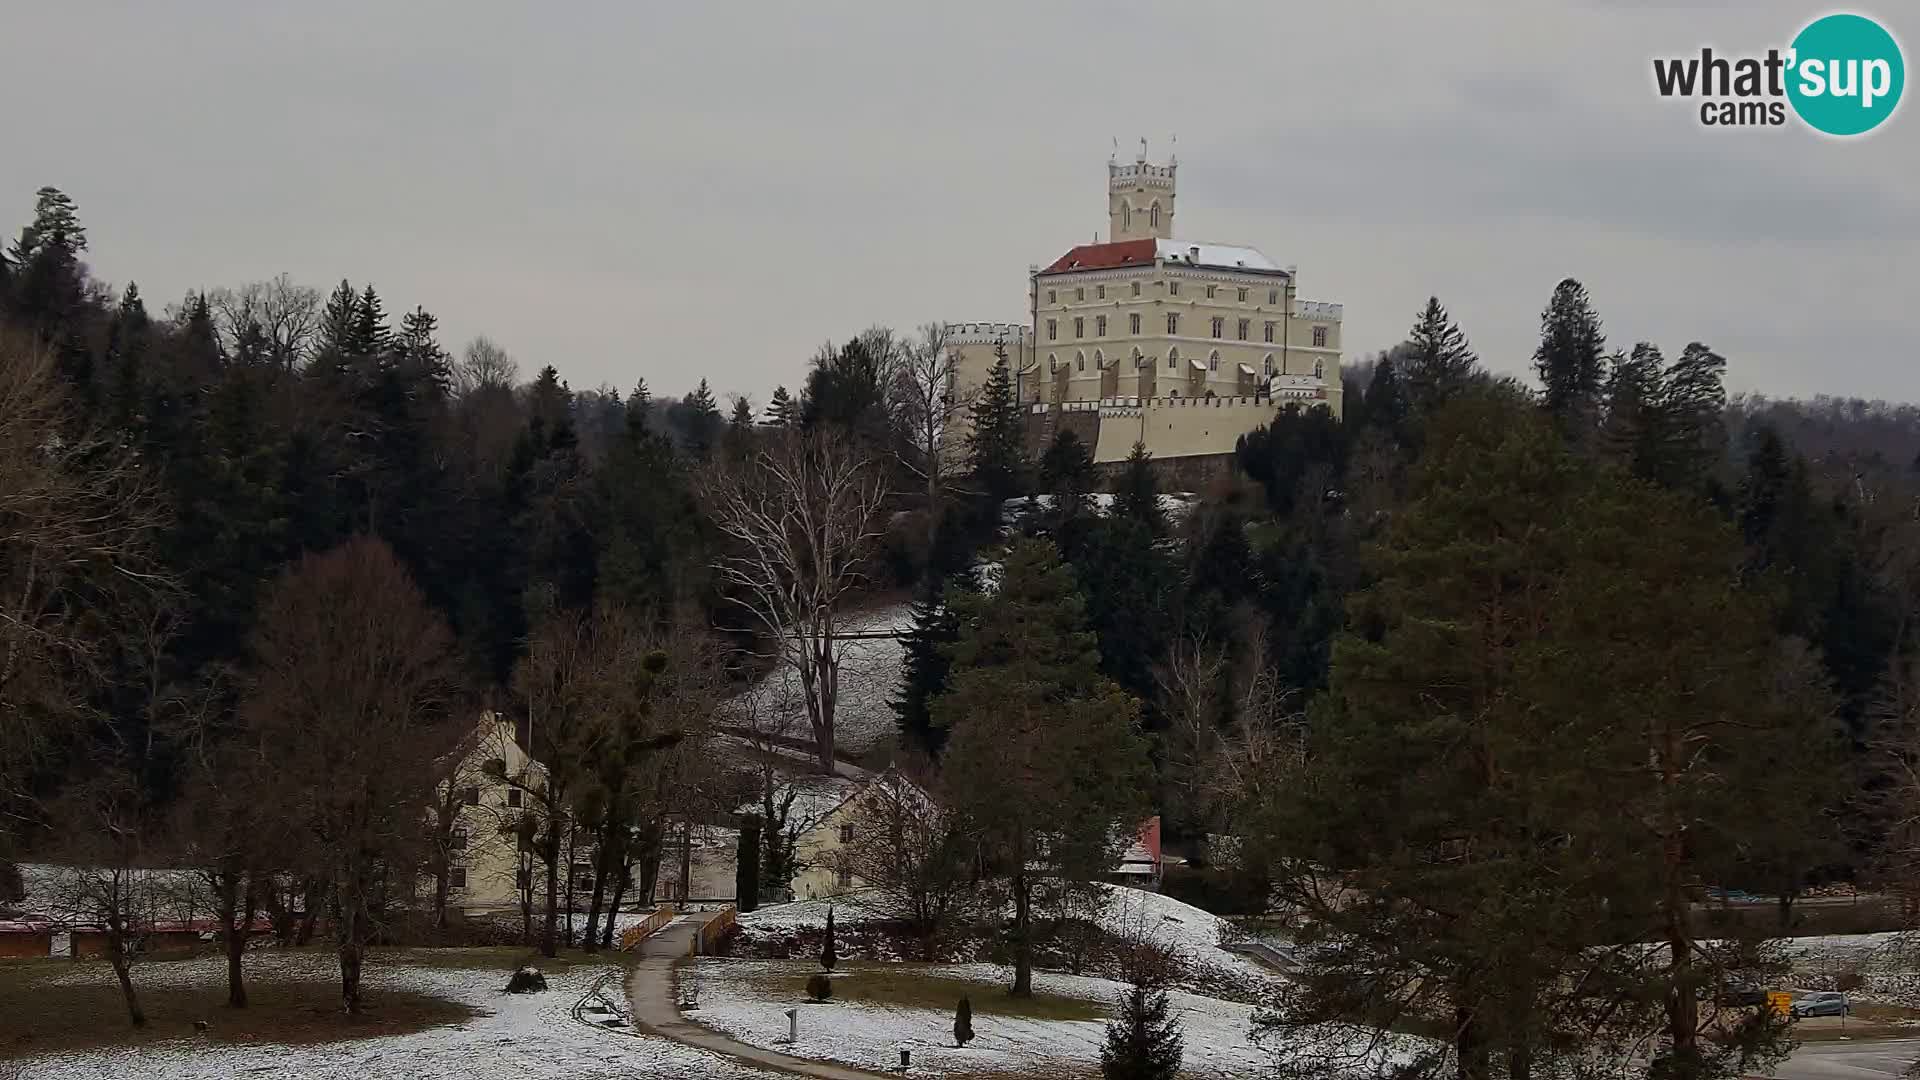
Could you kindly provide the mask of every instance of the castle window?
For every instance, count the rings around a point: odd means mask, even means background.
[[[1129,315],[1130,323],[1130,333],[1134,335],[1139,335],[1141,331],[1142,316],[1136,312]]]
[[[1047,335],[1049,340],[1057,340],[1057,320],[1050,318],[1047,322]]]
[[[1225,319],[1222,317],[1214,317],[1211,321],[1211,327],[1212,337],[1217,339],[1223,336]]]
[[[1167,334],[1174,334],[1178,332],[1178,313],[1168,313],[1167,318]]]
[[[1076,317],[1074,320],[1074,334],[1076,339],[1084,338],[1084,317]]]
[[[1052,304],[1056,302],[1056,290],[1050,288],[1047,292],[1047,303]]]
[[[1170,281],[1168,284],[1169,294],[1175,296],[1180,295],[1180,283],[1177,281]]]
[[[1160,225],[1160,205],[1156,202],[1151,205],[1149,213],[1150,221],[1150,226],[1157,231]]]
[[[1131,208],[1130,203],[1123,202],[1122,207],[1123,228],[1127,229],[1131,229]]]
[[[1316,378],[1324,378],[1324,359],[1316,359],[1314,363],[1314,369],[1313,373]]]
[[[1312,342],[1314,347],[1325,347],[1327,343],[1327,327],[1323,325],[1313,326],[1312,337]]]
[[[1096,316],[1096,337],[1105,337],[1107,333],[1107,319],[1106,315]]]
[[[1267,343],[1273,343],[1275,339],[1275,322],[1271,321],[1267,321],[1264,325],[1264,341]]]
[[[1274,359],[1270,354],[1265,357],[1263,364],[1263,370],[1266,377],[1271,378],[1274,374]]]
[[[1077,287],[1075,291],[1075,301],[1084,301],[1085,297],[1085,291],[1084,287]]]
[[[1208,365],[1209,371],[1218,371],[1220,359],[1217,350],[1210,355]]]
[[[1168,356],[1168,365],[1170,370],[1176,370],[1178,365],[1178,360],[1179,356],[1177,348],[1170,348]]]
[[[1213,285],[1208,285],[1206,288],[1206,295],[1208,299],[1214,299],[1216,295],[1217,287]]]
[[[1267,304],[1271,305],[1279,303],[1279,290],[1269,288]]]
[[[1244,341],[1248,340],[1250,327],[1250,320],[1242,318],[1237,321],[1237,336],[1238,340]]]
[[[1076,370],[1082,372],[1085,370],[1085,357],[1083,352],[1076,355]]]
[[[1237,289],[1237,298],[1238,302],[1245,303],[1248,299],[1248,288],[1242,287]]]
[[[1058,363],[1056,355],[1050,354],[1048,360],[1048,369],[1050,374],[1057,372],[1058,368]]]
[[[1141,295],[1141,282],[1137,281],[1131,282],[1131,294],[1136,297]]]
[[[1096,299],[1106,299],[1106,288],[1104,284],[1096,286]]]

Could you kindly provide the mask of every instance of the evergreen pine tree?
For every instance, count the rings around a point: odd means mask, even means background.
[[[1090,451],[1072,430],[1059,430],[1041,458],[1039,473],[1040,486],[1054,499],[1050,517],[1056,540],[1069,560],[1074,556],[1076,538],[1071,536],[1085,515],[1094,484],[1094,463]]]
[[[1120,479],[1114,502],[1114,516],[1140,523],[1154,538],[1165,534],[1167,525],[1164,512],[1160,504],[1158,488],[1151,462],[1152,456],[1141,441],[1136,441],[1130,452]]]
[[[912,625],[903,642],[900,694],[891,702],[905,744],[937,759],[947,739],[947,730],[933,722],[931,702],[946,689],[951,665],[950,652],[960,633],[960,620],[951,602],[960,592],[969,591],[973,579],[961,574],[946,583],[944,597],[936,587],[916,599],[911,608]]]
[[[759,901],[759,878],[762,820],[757,814],[743,815],[739,831],[736,858],[736,907],[742,913],[756,911]]]
[[[1366,424],[1382,430],[1396,442],[1405,444],[1407,440],[1407,419],[1410,408],[1396,353],[1390,352],[1377,362],[1364,394],[1363,411]]]
[[[734,397],[728,421],[731,428],[737,432],[752,428],[755,424],[755,417],[753,408],[749,399],[742,394]]]
[[[1457,393],[1471,377],[1478,361],[1465,336],[1436,297],[1431,297],[1410,331],[1406,349],[1402,350],[1398,373],[1404,378],[1409,396],[1415,410],[1429,412]]]
[[[388,324],[382,303],[373,286],[369,284],[362,292],[355,307],[354,320],[348,342],[348,355],[361,367],[363,379],[373,366],[384,363],[392,343],[392,332]]]
[[[1118,1016],[1109,1022],[1101,1052],[1101,1073],[1104,1080],[1176,1080],[1183,1053],[1183,1037],[1178,1020],[1171,1015],[1169,999],[1164,991],[1136,982],[1131,986]]]
[[[783,385],[777,387],[772,396],[767,412],[767,423],[772,426],[783,427],[791,426],[797,422],[799,407]]]
[[[1585,438],[1598,422],[1603,375],[1603,353],[1605,340],[1601,325],[1585,287],[1570,277],[1559,283],[1541,317],[1541,340],[1534,355],[1535,369],[1542,385],[1542,404],[1555,419],[1561,431],[1578,441]]]
[[[695,457],[703,459],[709,456],[718,438],[723,423],[713,394],[706,379],[702,377],[696,389],[685,398],[685,404],[688,408],[687,442],[689,450]]]
[[[966,994],[959,999],[956,1011],[953,1030],[957,1048],[962,1048],[975,1037],[972,1026],[972,1010],[970,999]]]
[[[997,512],[1000,503],[1018,494],[1026,463],[1021,409],[1014,396],[1009,363],[1003,346],[996,349],[997,362],[981,392],[969,409],[970,429],[967,440],[970,465],[975,485],[992,500]]]
[[[332,378],[344,375],[347,358],[352,355],[359,302],[359,296],[347,280],[343,279],[329,295],[321,312],[316,338],[314,361],[311,367],[313,373],[323,378]]]
[[[635,387],[626,400],[626,421],[630,433],[639,434],[648,430],[652,401],[652,396],[644,378],[637,379]]]

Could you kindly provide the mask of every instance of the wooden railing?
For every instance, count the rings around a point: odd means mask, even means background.
[[[690,945],[690,955],[710,955],[721,940],[736,924],[736,907],[729,905],[707,920],[695,935]]]
[[[659,907],[642,921],[627,928],[621,935],[621,950],[630,950],[673,919],[675,912],[672,907],[663,905]]]

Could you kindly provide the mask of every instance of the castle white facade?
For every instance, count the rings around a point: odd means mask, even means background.
[[[1144,142],[1135,162],[1108,162],[1108,241],[1075,247],[1046,266],[1029,268],[1029,321],[948,324],[959,357],[953,382],[957,399],[965,400],[979,389],[1004,354],[1020,400],[1037,413],[1099,413],[1095,462],[1122,461],[1138,439],[1159,459],[1230,453],[1237,437],[1268,422],[1274,411],[1290,402],[1324,405],[1340,416],[1341,304],[1300,298],[1295,267],[1279,265],[1255,247],[1178,239],[1174,230],[1177,162],[1150,163]]]

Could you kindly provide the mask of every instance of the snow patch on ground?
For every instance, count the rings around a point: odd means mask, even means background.
[[[621,971],[616,966],[583,966],[547,975],[550,991],[521,996],[501,993],[508,973],[495,969],[468,970],[407,964],[385,965],[374,961],[365,974],[370,993],[405,990],[436,994],[485,1010],[461,1025],[365,1040],[301,1046],[215,1044],[188,1039],[131,1049],[94,1051],[8,1062],[22,1067],[19,1080],[101,1080],[124,1077],[157,1080],[229,1080],[236,1077],[300,1077],[309,1080],[361,1080],[404,1077],[410,1080],[564,1080],[610,1080],[640,1076],[665,1080],[773,1080],[775,1074],[745,1067],[725,1058],[653,1037],[593,1028],[574,1019],[572,1007],[603,976]],[[224,958],[208,957],[198,961],[140,967],[136,976],[148,992],[189,985],[217,985],[224,980]],[[250,969],[263,975],[311,977],[323,988],[338,974],[330,956],[267,952],[249,957]],[[104,965],[87,965],[62,978],[90,979],[111,978]],[[609,985],[611,994],[621,995],[617,980]]]
[[[901,603],[843,615],[837,623],[839,632],[884,635],[839,641],[840,683],[835,709],[834,738],[837,750],[857,755],[893,741],[899,732],[891,702],[900,689],[904,644],[900,637],[912,629],[911,604]],[[772,709],[781,729],[792,737],[811,741],[811,730],[806,714],[804,692],[798,675],[789,664],[777,664],[749,694],[760,695],[760,702]],[[744,712],[746,703],[735,698],[734,709]]]
[[[812,969],[806,962],[708,960],[698,962],[702,1008],[690,1018],[749,1044],[786,1053],[877,1070],[897,1066],[900,1047],[911,1048],[914,1074],[941,1074],[1001,1071],[1050,1075],[1053,1068],[1097,1069],[1105,1021],[1032,1019],[973,1013],[974,1040],[964,1049],[952,1046],[952,1010],[843,1002],[813,1003],[766,999],[756,984],[768,976]],[[1185,1069],[1197,1075],[1236,1080],[1264,1075],[1272,1060],[1251,1041],[1253,1007],[1175,991],[1168,996],[1186,1034]],[[1099,1003],[1108,1010],[1126,991],[1124,984],[1098,979],[1036,972],[1034,980],[1037,992]],[[1003,991],[1011,981],[1011,970],[990,963],[929,967],[928,975],[977,983],[976,1002]],[[788,1044],[788,1008],[798,1008],[799,1041]]]

